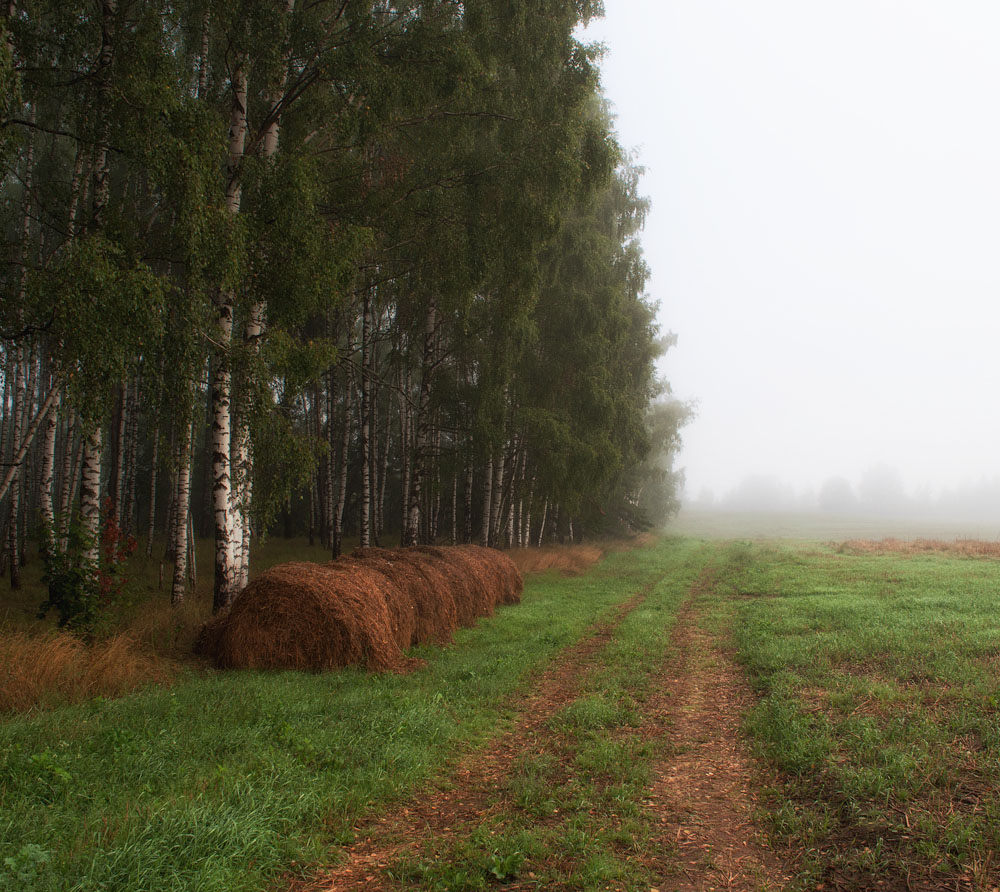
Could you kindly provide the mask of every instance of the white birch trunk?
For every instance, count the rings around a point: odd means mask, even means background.
[[[213,612],[218,612],[230,604],[235,594],[237,579],[234,526],[235,503],[232,484],[232,422],[231,415],[232,381],[229,353],[232,342],[235,302],[235,295],[220,292],[217,309],[216,338],[219,354],[212,383],[212,477],[215,536],[215,568]],[[244,152],[247,126],[247,102],[248,80],[245,65],[242,61],[237,66],[232,82],[232,100],[229,131],[229,180],[226,193],[227,210],[234,215],[239,213],[241,198],[239,171]]]
[[[236,498],[234,509],[233,539],[235,554],[235,588],[231,596],[245,587],[249,581],[252,528],[253,457],[251,433],[246,420],[240,418],[236,428],[236,460],[238,468]],[[287,81],[289,58],[286,53],[283,62],[280,83],[270,97],[271,108],[267,125],[262,136],[261,153],[265,161],[272,159],[277,152],[281,121],[280,109]],[[256,301],[251,308],[244,335],[245,344],[250,356],[256,356],[259,352],[265,324],[266,306],[263,301]],[[290,17],[294,8],[294,0],[286,0],[286,19]],[[245,133],[247,124],[246,111],[246,99],[244,94],[243,104],[243,124]]]
[[[425,480],[428,474],[429,435],[432,424],[429,409],[431,389],[436,368],[436,338],[438,321],[435,300],[429,299],[426,318],[421,368],[421,379],[411,463],[412,467],[405,544],[414,545],[419,541],[421,520],[421,502]]]
[[[490,545],[490,532],[493,489],[493,457],[491,451],[485,471],[483,504],[482,517],[482,535],[481,542],[482,546],[487,547]]]
[[[362,483],[360,525],[360,547],[365,548],[370,547],[370,514],[371,498],[370,475],[370,377],[369,372],[370,350],[369,338],[370,296],[366,288],[362,311],[362,339],[360,421]]]
[[[494,477],[492,488],[492,499],[490,519],[490,544],[495,545],[499,544],[500,533],[499,520],[503,490],[504,466],[502,458],[494,458],[492,462]]]
[[[185,423],[177,452],[177,503],[174,520],[173,539],[174,565],[171,594],[171,604],[175,606],[182,604],[185,597],[188,554],[188,532],[190,509],[190,481],[191,459],[189,425]]]
[[[156,505],[159,449],[159,421],[154,427],[152,446],[149,495],[148,534],[146,556],[151,558],[155,531]]]
[[[44,423],[41,449],[40,492],[41,538],[41,550],[43,558],[48,559],[53,554],[55,538],[54,483],[55,476],[56,438],[58,427],[58,409],[60,397],[58,391]]]
[[[21,588],[17,524],[20,508],[20,461],[15,457],[8,474],[12,477],[7,485],[10,492],[10,499],[8,509],[8,539],[7,546],[10,563],[10,586],[13,591]],[[15,358],[13,412],[13,443],[15,449],[21,443],[24,405],[26,401],[26,371],[24,367],[24,348],[19,346],[15,349]]]
[[[101,427],[95,427],[85,438],[81,464],[80,508],[79,514],[81,531],[86,539],[88,546],[82,557],[93,569],[98,567],[100,556],[100,509],[103,441]]]

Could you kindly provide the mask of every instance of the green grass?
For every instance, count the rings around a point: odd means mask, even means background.
[[[759,754],[779,770],[782,781],[769,790],[764,815],[777,837],[806,844],[803,883],[831,874],[861,887],[892,877],[955,878],[982,882],[1000,842],[1000,567],[995,561],[943,556],[850,556],[798,545],[738,545],[738,559],[722,586],[734,598],[735,626],[741,659],[760,698],[746,723]]]
[[[92,889],[223,890],[262,889],[282,872],[325,861],[331,845],[346,841],[357,816],[411,793],[444,767],[461,748],[481,743],[505,724],[516,705],[516,694],[563,647],[577,640],[591,622],[662,572],[655,558],[619,553],[583,577],[568,579],[549,575],[529,581],[522,606],[503,609],[473,629],[460,631],[452,647],[418,649],[428,665],[408,676],[372,675],[353,670],[312,676],[298,673],[189,673],[169,689],[151,689],[134,696],[8,719],[0,723],[0,889]]]
[[[679,605],[705,565],[716,568],[715,585],[699,589],[696,607],[702,627],[734,644],[757,698],[746,714],[745,728],[758,764],[760,821],[774,839],[799,851],[798,888],[841,887],[998,885],[993,853],[1000,850],[1000,565],[992,560],[943,556],[849,555],[817,543],[668,541],[652,548],[616,554],[580,577],[541,576],[530,579],[523,603],[458,634],[453,647],[419,649],[427,665],[410,675],[185,672],[173,687],[0,721],[0,889],[260,890],[275,885],[282,873],[305,873],[333,859],[359,817],[384,809],[444,777],[457,757],[510,726],[521,692],[595,621],[645,587],[647,600],[624,620],[581,678],[579,694],[553,714],[540,732],[546,743],[517,758],[485,820],[396,863],[392,871],[403,888],[482,890],[515,880],[553,889],[642,888],[670,862],[645,799],[653,765],[670,754],[642,726]]]
[[[579,694],[551,715],[541,738],[532,741],[488,806],[487,818],[473,826],[460,828],[446,840],[429,839],[419,854],[400,857],[391,872],[402,889],[417,887],[433,892],[484,892],[500,881],[526,881],[543,890],[649,889],[656,878],[674,869],[673,853],[660,837],[660,816],[646,805],[653,763],[665,754],[666,741],[643,730],[644,704],[656,686],[678,609],[709,556],[697,543],[675,541],[657,549],[631,554],[631,560],[656,566],[662,579],[649,590],[644,602],[624,618],[581,681]]]

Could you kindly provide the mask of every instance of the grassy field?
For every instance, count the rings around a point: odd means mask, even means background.
[[[765,819],[776,836],[803,846],[803,881],[832,876],[861,889],[879,884],[964,883],[973,888],[993,888],[1000,865],[994,861],[1000,844],[1000,570],[996,561],[936,554],[908,556],[843,554],[796,545],[741,544],[741,565],[717,592],[730,600],[740,657],[760,699],[749,715],[746,726],[757,753],[779,772],[766,797]]]
[[[457,634],[453,647],[421,649],[424,667],[404,676],[345,671],[316,676],[293,673],[219,673],[185,667],[173,683],[116,700],[96,700],[0,720],[0,889],[258,890],[276,888],[335,860],[361,817],[391,810],[421,791],[446,785],[456,761],[516,726],[526,692],[546,668],[557,666],[588,627],[640,592],[644,598],[575,677],[578,689],[561,701],[497,783],[482,819],[391,861],[387,875],[391,888],[488,890],[501,882],[536,889],[649,889],[672,856],[655,832],[663,819],[646,801],[651,766],[671,757],[661,742],[640,731],[648,698],[656,693],[679,607],[699,577],[696,620],[739,665],[754,693],[740,717],[753,764],[757,824],[793,867],[791,889],[991,889],[1000,882],[1000,565],[996,560],[941,551],[915,554],[858,553],[817,536],[809,541],[668,539],[650,547],[612,554],[581,576],[530,576],[522,603]]]
[[[584,577],[538,576],[528,584],[523,603],[458,633],[452,647],[417,650],[427,666],[409,675],[372,675],[353,670],[312,676],[298,673],[187,673],[168,688],[155,688],[116,701],[101,700],[5,720],[0,726],[0,889],[87,889],[228,890],[265,888],[280,874],[327,859],[329,847],[347,839],[357,816],[404,796],[439,771],[460,748],[480,743],[507,723],[519,690],[590,624],[637,589],[662,576],[662,553],[646,551],[612,555]]]

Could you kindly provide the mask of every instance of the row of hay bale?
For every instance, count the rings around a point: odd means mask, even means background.
[[[358,664],[377,671],[399,669],[405,665],[404,651],[419,643],[448,643],[457,627],[472,626],[479,617],[492,614],[497,605],[519,603],[524,581],[509,557],[493,549],[471,546],[394,548],[367,548],[327,564],[296,562],[275,566],[254,579],[237,597],[228,611],[214,618],[204,629],[199,649],[221,668],[304,669],[318,671]]]

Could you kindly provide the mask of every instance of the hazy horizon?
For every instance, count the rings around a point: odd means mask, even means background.
[[[993,344],[1000,319],[1000,266],[995,259],[1000,233],[1000,122],[992,93],[1000,79],[1000,6],[979,2],[905,4],[855,0],[832,6],[773,0],[747,4],[731,0],[607,0],[607,16],[585,34],[609,47],[602,74],[624,146],[637,149],[652,210],[643,240],[662,326],[677,333],[678,341],[661,365],[677,397],[699,404],[677,465],[686,469],[689,499],[708,489],[720,497],[751,477],[776,478],[797,490],[817,490],[832,476],[857,481],[874,466],[895,468],[907,492],[973,487],[1000,474],[1000,412],[993,394],[1000,375],[1000,353]]]

